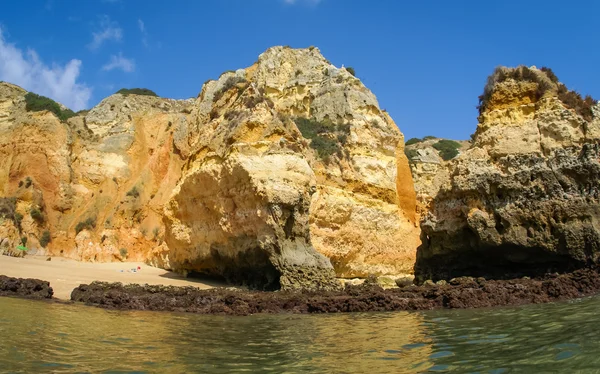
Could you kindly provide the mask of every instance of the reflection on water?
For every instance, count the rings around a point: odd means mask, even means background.
[[[361,373],[480,372],[485,373],[520,372],[527,373],[550,372],[600,372],[600,316],[596,311],[600,305],[600,298],[593,298],[567,303],[487,310],[441,311],[422,313],[387,313],[320,315],[262,315],[246,317],[229,317],[150,312],[117,312],[76,305],[65,305],[5,298],[0,298],[0,372],[160,372],[175,373],[194,372],[211,373],[256,372],[293,373],[306,372]]]

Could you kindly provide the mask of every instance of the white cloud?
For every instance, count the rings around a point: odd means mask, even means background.
[[[88,46],[89,49],[94,50],[98,49],[105,41],[113,40],[116,41],[121,41],[122,37],[122,30],[116,22],[111,21],[108,16],[105,15],[100,18],[100,30],[92,33],[93,40]]]
[[[72,59],[63,66],[52,64],[52,66],[45,65],[34,50],[29,49],[25,52],[6,41],[0,28],[0,80],[15,84],[35,93],[49,97],[76,111],[87,108],[91,95],[92,89],[85,84],[78,82],[82,62],[77,59]]]
[[[140,19],[138,19],[138,26],[142,35],[142,43],[145,47],[149,47],[148,36],[148,35],[144,22]]]
[[[106,71],[110,71],[115,69],[119,69],[125,72],[133,72],[135,69],[135,64],[134,60],[123,57],[121,52],[118,56],[112,55],[109,62],[102,67],[102,70]]]

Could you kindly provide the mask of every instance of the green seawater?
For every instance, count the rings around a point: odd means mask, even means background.
[[[176,313],[111,311],[80,305],[71,305],[6,298],[0,298],[0,372],[45,373],[101,372],[112,373],[241,373],[411,373],[434,372],[479,373],[600,373],[600,296],[570,302],[510,308],[444,311],[318,315],[259,315],[243,317],[209,316]]]

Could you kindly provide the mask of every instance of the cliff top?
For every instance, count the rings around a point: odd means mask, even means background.
[[[557,97],[568,108],[572,109],[589,123],[594,117],[592,107],[598,102],[589,95],[582,97],[578,92],[568,89],[565,84],[561,83],[551,68],[544,67],[538,68],[534,66],[520,66],[512,68],[502,66],[496,68],[492,74],[488,77],[483,94],[479,96],[479,114],[499,108],[501,109],[515,100],[520,100],[523,105],[532,102],[536,102],[545,97]]]

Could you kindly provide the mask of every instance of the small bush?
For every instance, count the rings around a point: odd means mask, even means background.
[[[77,234],[85,229],[90,230],[96,227],[96,218],[94,217],[90,217],[83,221],[79,222],[76,226],[75,230]]]
[[[30,210],[30,215],[37,223],[41,224],[44,223],[45,219],[45,218],[43,214],[38,208],[34,208]]]
[[[27,244],[28,238],[26,237],[21,237],[21,242],[23,246],[26,246]]]
[[[117,93],[126,96],[133,94],[134,95],[141,95],[158,97],[158,96],[154,91],[144,88],[133,88],[129,89],[123,88],[116,92]]]
[[[346,143],[350,130],[349,124],[334,124],[328,121],[320,122],[313,119],[299,117],[294,120],[299,130],[304,138],[311,140],[310,147],[315,150],[320,158],[329,161],[330,157],[335,154],[341,154],[342,146]]]
[[[441,158],[446,161],[451,159],[458,155],[458,150],[461,146],[457,141],[443,139],[433,144],[433,148],[439,151]]]
[[[405,142],[405,145],[410,145],[420,143],[422,140],[418,138],[411,138]]]
[[[136,186],[133,187],[133,188],[129,190],[126,194],[126,196],[131,196],[135,198],[138,198],[140,194]]]
[[[551,81],[555,83],[559,83],[559,79],[558,78],[552,70],[553,69],[544,66],[539,69],[546,74]]]
[[[119,251],[122,258],[127,258],[128,254],[128,250],[125,248],[121,248]]]
[[[16,198],[12,197],[7,197],[9,198],[0,198],[0,217],[2,217],[8,219],[14,220],[14,216],[16,212]]]
[[[356,74],[354,68],[350,67],[346,67],[346,69],[351,75],[356,76]]]
[[[413,161],[414,159],[418,154],[417,150],[413,149],[406,149],[405,147],[405,154],[409,161]]]
[[[50,243],[51,239],[51,237],[50,232],[46,230],[47,231],[44,231],[41,238],[40,239],[40,245],[44,248]]]
[[[587,95],[584,100],[579,93],[575,91],[569,91],[564,84],[559,84],[558,95],[559,100],[568,107],[573,109],[587,121],[591,121],[593,118],[593,113],[592,108],[596,102],[591,96]]]
[[[424,140],[428,140],[437,139],[437,137],[433,136],[426,136],[422,139]]]
[[[160,230],[158,227],[155,227],[153,230],[153,236],[155,240],[158,237]]]
[[[21,228],[21,224],[23,217],[23,215],[17,212],[15,212],[13,218],[13,220],[15,224],[20,231]]]
[[[25,96],[26,110],[31,112],[42,111],[47,110],[55,114],[56,117],[63,121],[76,115],[74,112],[69,109],[62,110],[59,104],[52,99],[29,92]]]
[[[227,78],[220,90],[214,93],[213,99],[213,103],[219,100],[227,91],[240,83],[245,83],[246,81],[245,79],[237,76],[232,76],[228,78]]]

